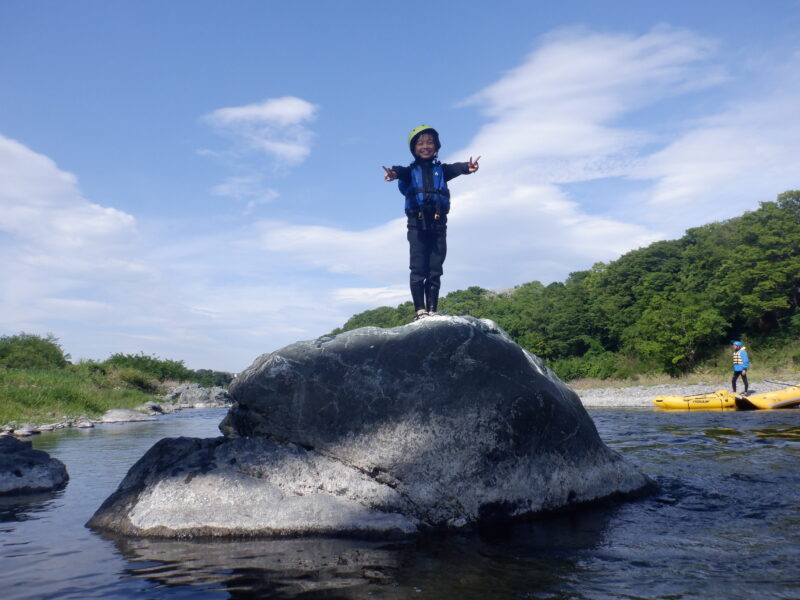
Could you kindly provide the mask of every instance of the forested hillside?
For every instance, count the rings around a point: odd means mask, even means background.
[[[624,377],[643,372],[663,372],[675,375],[691,371],[697,364],[719,353],[720,348],[734,338],[760,342],[761,346],[796,342],[800,335],[800,190],[791,190],[739,217],[690,229],[681,239],[657,242],[628,253],[608,264],[597,263],[588,270],[571,273],[565,281],[544,285],[536,280],[501,293],[474,287],[450,293],[440,301],[440,311],[452,315],[466,314],[493,319],[522,346],[545,359],[561,377]],[[387,327],[408,323],[414,315],[410,301],[395,308],[382,307],[355,315],[336,333],[368,325]]]

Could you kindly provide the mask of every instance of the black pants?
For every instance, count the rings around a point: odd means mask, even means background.
[[[731,383],[733,392],[736,392],[737,383],[737,379],[741,376],[743,382],[745,387],[745,393],[747,392],[749,387],[748,382],[747,376],[744,372],[740,371],[734,371]]]
[[[422,309],[432,312],[436,312],[440,285],[440,279],[443,272],[443,263],[445,259],[447,250],[446,239],[446,225],[432,224],[424,228],[410,222],[407,235],[410,249],[410,288],[415,311]]]

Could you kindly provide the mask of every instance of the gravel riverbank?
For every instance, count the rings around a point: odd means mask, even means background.
[[[686,396],[707,393],[722,389],[730,390],[729,382],[721,381],[715,384],[663,384],[648,386],[615,387],[580,389],[575,390],[585,407],[607,407],[642,408],[655,408],[652,402],[653,398],[660,395],[675,395]],[[750,393],[757,393],[773,391],[785,389],[785,386],[764,381],[750,383]],[[787,379],[785,383],[800,384],[800,379]],[[742,390],[741,381],[738,388]]]

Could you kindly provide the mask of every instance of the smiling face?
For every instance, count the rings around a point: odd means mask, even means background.
[[[436,153],[436,146],[433,134],[429,133],[423,133],[417,137],[414,147],[414,153],[418,158],[425,159],[433,158]]]

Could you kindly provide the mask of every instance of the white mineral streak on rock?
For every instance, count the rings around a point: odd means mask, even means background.
[[[287,495],[276,485],[232,472],[201,474],[187,482],[179,478],[162,480],[142,495],[130,515],[131,522],[144,530],[163,527],[177,531],[196,529],[215,529],[221,532],[240,532],[274,534],[330,533],[340,531],[377,530],[390,531],[394,529],[409,533],[416,529],[415,523],[399,514],[383,513],[368,509],[355,501],[322,493],[314,493],[301,496]],[[224,487],[225,493],[219,494],[220,487]],[[235,519],[230,518],[235,511]]]
[[[411,533],[416,529],[416,522],[398,513],[371,509],[358,502],[362,495],[370,496],[373,503],[400,508],[405,504],[393,490],[338,462],[300,449],[290,448],[284,453],[273,447],[268,454],[256,441],[241,440],[236,444],[219,446],[214,461],[221,466],[204,473],[179,474],[161,479],[141,494],[129,516],[132,525],[143,530],[155,530],[163,534],[165,529],[180,532],[203,530],[211,534],[244,533],[280,534],[333,533],[339,531],[374,531]],[[234,467],[229,464],[234,456],[237,460]]]

